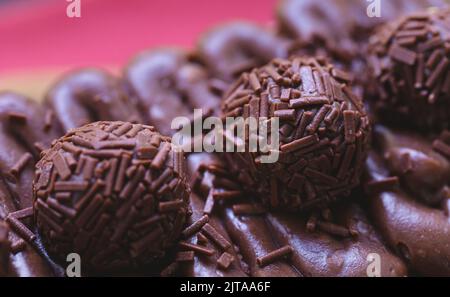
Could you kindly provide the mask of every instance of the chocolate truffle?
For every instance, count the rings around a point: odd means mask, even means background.
[[[369,62],[372,78],[369,83],[368,90],[373,100],[375,109],[384,121],[409,127],[418,128],[422,130],[431,129],[437,130],[449,127],[450,109],[450,10],[430,10],[419,13],[413,14],[383,26],[371,39],[369,49]]]
[[[257,191],[266,206],[291,210],[302,210],[323,205],[340,197],[348,196],[353,188],[358,184],[361,170],[368,148],[370,125],[361,99],[352,92],[348,74],[321,60],[309,57],[296,57],[290,60],[276,59],[263,67],[243,74],[225,96],[222,108],[224,116],[238,116],[260,118],[278,118],[280,141],[278,149],[280,153],[276,163],[262,163],[259,158],[264,154],[259,151],[255,153],[228,153],[224,154],[246,190]],[[249,140],[245,141],[247,148]]]
[[[83,272],[98,271],[112,272],[116,269],[132,269],[142,267],[163,257],[170,246],[178,239],[188,213],[189,196],[190,192],[185,177],[184,157],[182,152],[174,149],[170,138],[160,135],[153,127],[125,122],[97,122],[71,130],[63,137],[55,141],[50,149],[46,151],[36,166],[36,173],[33,185],[35,220],[40,234],[49,254],[58,261],[65,261],[68,254],[77,253],[81,256]]]

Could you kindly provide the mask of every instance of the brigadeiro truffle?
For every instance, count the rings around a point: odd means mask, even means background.
[[[237,116],[261,118],[278,118],[280,142],[278,148],[280,152],[278,160],[274,163],[260,163],[262,152],[250,153],[228,153],[224,155],[246,190],[257,192],[266,206],[294,211],[323,206],[341,197],[349,195],[351,191],[359,182],[362,166],[368,150],[370,125],[361,99],[352,92],[350,82],[350,75],[334,67],[321,59],[306,57],[297,57],[289,60],[275,59],[267,65],[248,73],[244,73],[225,95],[222,107],[224,116]]]
[[[383,26],[371,39],[369,49],[369,64],[373,78],[369,83],[368,87],[373,98],[374,106],[383,120],[423,130],[430,129],[436,130],[449,127],[450,111],[450,20],[450,9],[442,10],[429,10],[425,12],[413,14]]]
[[[67,254],[78,253],[81,257],[83,271],[112,271],[119,268],[124,269],[141,267],[163,257],[166,251],[179,237],[187,216],[190,191],[186,182],[183,152],[173,149],[170,138],[160,135],[153,127],[125,122],[97,122],[71,130],[63,137],[55,141],[50,149],[44,152],[41,159],[36,166],[36,173],[33,185],[35,219],[40,234],[49,254],[58,261],[66,261]]]

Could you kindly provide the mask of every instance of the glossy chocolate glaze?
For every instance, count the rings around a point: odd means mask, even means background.
[[[60,128],[53,117],[47,124],[45,120],[47,110],[35,102],[20,95],[9,93],[0,93],[0,142],[2,149],[0,153],[0,221],[6,220],[9,214],[21,209],[32,207],[32,192],[30,187],[33,177],[33,169],[35,161],[39,158],[39,152],[34,143],[39,142],[38,147],[49,147],[50,143],[59,134]],[[10,276],[52,276],[53,272],[50,266],[41,255],[46,253],[34,242],[27,242],[19,252],[10,254],[9,258],[8,271],[3,274]],[[31,157],[16,176],[11,174],[11,170],[18,161],[27,153],[31,154]],[[9,237],[11,245],[23,239],[14,230],[10,230]],[[38,250],[33,249],[38,246]]]
[[[272,32],[260,26],[247,22],[231,22],[212,29],[203,35],[198,42],[197,50],[200,58],[205,63],[212,75],[229,82],[238,77],[241,72],[250,70],[254,67],[258,67],[268,62],[274,57],[287,58],[290,42],[284,38],[278,37]]]
[[[133,97],[129,95],[123,81],[119,78],[115,77],[104,71],[95,69],[83,69],[65,75],[50,89],[45,98],[45,104],[53,109],[57,118],[61,124],[65,132],[71,129],[76,128],[91,122],[102,120],[108,120],[112,121],[117,120],[143,123],[143,118],[140,114]]]
[[[379,192],[368,196],[371,216],[390,247],[396,250],[414,271],[422,275],[435,276],[450,276],[450,219],[448,211],[448,197],[439,195],[440,190],[448,186],[450,181],[449,168],[449,162],[432,150],[430,140],[410,132],[408,133],[391,130],[384,127],[378,126],[375,130],[376,138],[380,144],[377,150],[372,151],[367,161],[367,174],[370,181],[382,180],[387,177],[398,176],[401,185],[391,190]]]
[[[338,222],[354,230],[359,234],[356,238],[340,238],[319,230],[312,232],[307,230],[306,216],[300,217],[296,215],[276,212],[259,215],[236,215],[229,203],[216,203],[214,207],[213,218],[220,218],[224,225],[227,232],[242,254],[242,259],[249,268],[249,275],[254,276],[367,276],[367,256],[371,253],[379,253],[381,260],[381,276],[403,276],[408,273],[404,262],[400,259],[385,246],[378,231],[373,226],[368,219],[364,210],[356,204],[352,203],[333,210]],[[289,245],[294,248],[291,260],[282,260],[261,268],[256,259],[284,245]],[[212,155],[201,154],[197,155],[193,154],[188,157],[188,167],[197,168],[199,162],[221,163],[219,159]]]
[[[192,61],[189,53],[179,49],[169,48],[165,49],[155,50],[143,53],[134,58],[124,70],[124,76],[128,84],[130,89],[139,101],[140,108],[144,111],[147,118],[162,134],[171,135],[177,130],[171,128],[171,123],[172,119],[181,116],[192,118],[193,108],[201,108],[204,114],[209,114],[218,108],[219,99],[211,89],[208,83],[208,77],[204,67],[197,63]]]
[[[217,268],[217,260],[220,256],[220,252],[216,251],[213,256],[207,257],[202,255],[195,257],[193,262],[185,264],[181,270],[180,274],[184,276],[199,277],[243,277],[247,276],[246,267],[241,260],[241,256],[238,252],[236,246],[232,246],[230,253],[234,256],[234,260],[229,268],[225,270]],[[192,211],[191,222],[194,222],[201,218],[204,214],[205,197],[203,197],[209,193],[191,193],[190,204]],[[193,154],[188,157],[187,162],[187,170],[192,177],[197,170],[199,166],[206,161],[214,162],[214,156],[207,154]],[[209,223],[223,236],[229,241],[231,241],[229,235],[225,229],[224,223],[216,216],[209,217]],[[211,175],[204,179],[204,183],[210,187],[212,184]],[[212,243],[208,242],[205,247],[214,248]],[[193,237],[189,242],[194,243],[198,241]]]

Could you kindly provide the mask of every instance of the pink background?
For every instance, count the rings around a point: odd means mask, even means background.
[[[245,19],[264,24],[271,23],[274,19],[276,0],[102,0],[81,0],[82,17],[70,19],[66,15],[67,0],[48,0],[16,1],[12,4],[0,6],[0,77],[9,78],[14,75],[49,69],[65,70],[75,67],[88,66],[121,66],[138,51],[148,48],[169,45],[192,47],[200,34],[212,26],[227,21],[238,19]]]

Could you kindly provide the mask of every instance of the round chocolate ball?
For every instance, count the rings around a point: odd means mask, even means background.
[[[71,130],[64,136],[54,142],[49,150],[43,152],[41,160],[37,164],[33,185],[35,220],[42,240],[50,255],[58,262],[66,264],[66,256],[72,252],[80,255],[83,272],[93,272],[141,268],[163,257],[167,249],[177,241],[188,214],[190,189],[187,184],[183,153],[172,146],[171,139],[158,133],[153,127],[125,122],[96,122]]]
[[[443,128],[449,128],[450,116],[450,9],[439,10],[431,9],[430,10],[403,17],[380,28],[370,41],[368,58],[371,78],[368,83],[367,89],[375,110],[384,121],[406,127],[413,127],[422,130],[439,130]]]
[[[265,66],[242,75],[226,94],[222,105],[223,117],[252,117],[258,120],[279,119],[279,141],[274,150],[279,152],[278,161],[271,163],[261,163],[261,156],[267,154],[258,147],[257,152],[239,152],[223,154],[243,186],[248,191],[258,193],[264,204],[270,208],[296,211],[322,207],[339,198],[348,196],[353,188],[358,185],[362,166],[368,150],[370,124],[361,99],[352,92],[349,74],[340,70],[323,60],[310,57],[295,57],[289,60],[276,59]],[[245,138],[245,147],[248,148],[252,135]]]

